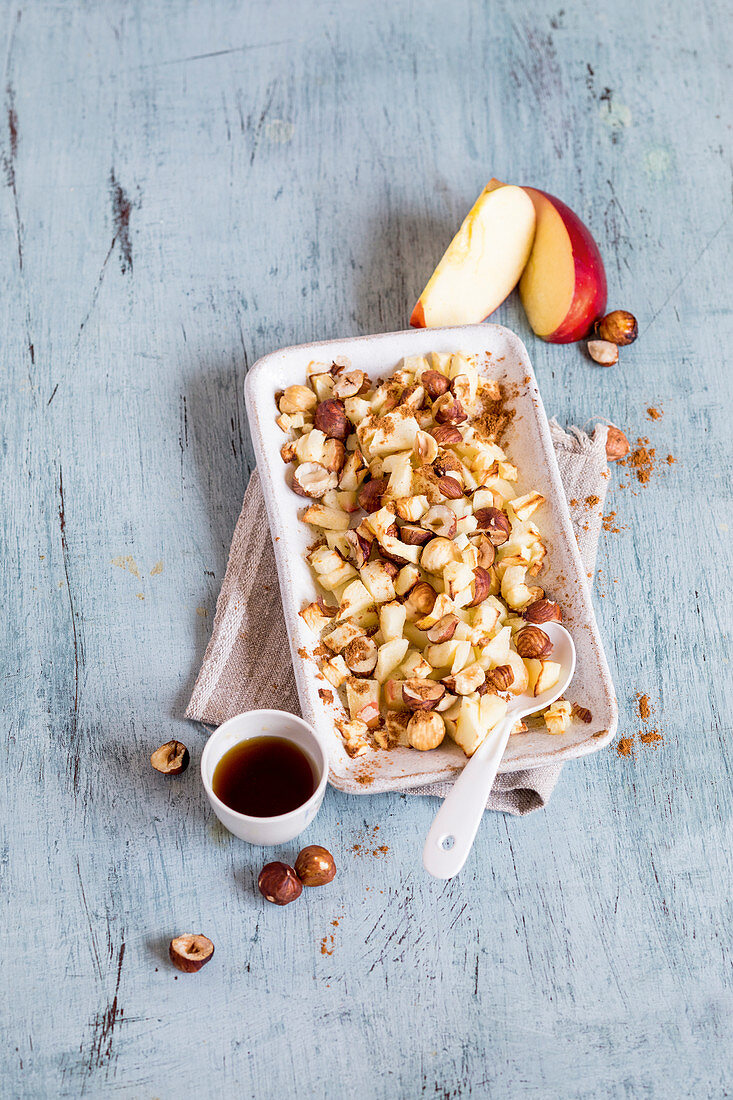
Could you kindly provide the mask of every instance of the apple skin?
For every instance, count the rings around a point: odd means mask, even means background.
[[[524,187],[537,206],[539,201],[545,200],[553,206],[561,217],[570,240],[575,269],[575,287],[569,311],[559,326],[549,334],[540,337],[547,342],[556,343],[568,343],[578,341],[589,334],[597,320],[605,313],[607,298],[607,284],[604,265],[599,249],[590,231],[575,213],[559,199],[539,189]]]
[[[414,308],[409,322],[411,327],[420,328],[425,328],[425,317],[423,305],[421,300],[418,300]]]

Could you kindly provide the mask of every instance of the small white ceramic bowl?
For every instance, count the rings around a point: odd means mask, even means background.
[[[275,710],[255,710],[231,718],[218,727],[208,740],[204,748],[201,760],[201,776],[208,799],[218,819],[234,835],[252,844],[264,846],[278,845],[294,839],[312,822],[322,803],[328,779],[328,756],[321,740],[313,728],[300,718],[288,713]],[[224,754],[235,745],[252,738],[261,736],[278,737],[293,742],[306,753],[312,765],[317,784],[315,792],[303,805],[288,813],[272,817],[254,817],[232,810],[217,797],[212,788],[212,782],[215,769]]]

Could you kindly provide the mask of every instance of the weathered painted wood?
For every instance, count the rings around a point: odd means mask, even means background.
[[[702,5],[499,3],[314,2],[30,3],[2,6],[4,57],[0,234],[4,663],[2,1093],[15,1096],[465,1097],[723,1096],[730,1089],[731,999],[730,568],[730,204],[728,187],[730,18],[721,0]],[[487,816],[465,875],[445,885],[424,878],[418,856],[435,804],[406,797],[348,798],[332,792],[307,839],[329,843],[342,868],[335,884],[282,911],[266,907],[254,889],[261,855],[221,833],[205,806],[194,768],[204,736],[180,717],[208,636],[229,541],[251,464],[241,390],[247,364],[283,343],[404,326],[416,294],[474,195],[490,175],[546,186],[592,224],[607,259],[611,300],[640,316],[641,338],[615,371],[592,368],[576,348],[548,347],[533,338],[513,298],[496,315],[526,338],[548,408],[566,422],[604,415],[678,459],[641,487],[616,470],[612,498],[620,532],[603,537],[596,590],[627,734],[640,729],[634,696],[649,693],[665,743],[627,760],[611,750],[567,768],[548,810],[523,821]],[[182,929],[204,930],[216,943],[215,959],[199,976],[177,978],[165,959],[168,938]],[[174,735],[190,743],[195,764],[180,782],[164,782],[146,764],[151,748]]]

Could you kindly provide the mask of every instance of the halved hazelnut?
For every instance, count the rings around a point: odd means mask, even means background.
[[[444,721],[440,715],[433,711],[426,711],[422,710],[414,713],[409,720],[406,728],[407,738],[410,746],[420,751],[427,751],[438,747],[444,739],[446,730]]]
[[[488,538],[494,546],[502,545],[509,539],[511,531],[511,524],[505,512],[495,507],[487,507],[476,510],[475,516],[479,529],[486,532]]]
[[[536,625],[532,625],[524,628],[517,633],[514,640],[517,653],[524,659],[546,659],[552,651],[553,645],[547,634]]]
[[[446,376],[437,371],[430,370],[423,373],[420,377],[420,381],[427,395],[433,400],[437,399],[446,393],[449,388],[449,381]]]
[[[421,581],[411,589],[405,601],[409,608],[422,615],[430,614],[437,598],[437,593],[433,587],[427,582]]]
[[[480,566],[473,569],[473,575],[474,578],[472,583],[473,597],[467,606],[472,607],[476,606],[486,600],[490,594],[491,586],[491,574],[484,568]]]
[[[344,532],[344,537],[349,549],[348,556],[357,569],[361,569],[369,560],[373,543],[361,534],[355,529],[351,529]]]
[[[150,760],[153,768],[163,774],[170,775],[180,775],[188,768],[190,761],[190,755],[185,745],[177,740],[171,740],[154,751],[151,755]]]
[[[550,599],[542,598],[532,603],[524,610],[523,615],[526,621],[535,624],[554,621],[558,622],[562,621],[562,614],[558,604]]]
[[[626,310],[614,310],[609,313],[598,322],[597,328],[600,338],[605,341],[609,341],[618,346],[625,346],[634,342],[638,335],[638,326],[635,316]]]
[[[371,637],[364,636],[354,639],[343,651],[343,656],[347,666],[354,673],[358,675],[367,675],[373,671],[377,663],[378,647]]]
[[[446,424],[434,428],[430,433],[437,442],[439,446],[446,446],[461,443],[463,438],[460,431],[457,427]]]
[[[359,506],[369,513],[372,513],[379,510],[382,505],[382,497],[387,487],[388,480],[385,476],[380,478],[373,478],[365,483],[358,492],[357,499]]]
[[[457,526],[457,520],[455,512],[448,506],[443,504],[437,504],[428,509],[420,521],[421,526],[440,538],[452,539],[455,534]]]
[[[619,356],[617,345],[607,340],[591,340],[587,342],[587,349],[590,356],[598,365],[609,366],[614,365],[618,362]]]
[[[430,642],[437,644],[451,640],[455,633],[459,620],[457,616],[451,613],[444,616],[433,626],[427,630],[427,636]]]
[[[433,680],[416,678],[403,681],[402,696],[404,704],[411,710],[431,710],[442,698],[446,690],[444,685]]]
[[[329,438],[334,438],[345,442],[351,429],[350,423],[347,417],[342,402],[336,399],[329,399],[318,404],[315,411],[314,420],[314,426]]]
[[[292,462],[295,457],[297,440],[293,440],[283,444],[280,450],[281,458],[286,464]]]
[[[462,486],[455,478],[448,476],[441,476],[438,481],[438,486],[443,496],[449,499],[457,499],[463,495],[463,490]]]
[[[478,565],[483,568],[489,570],[494,563],[496,554],[496,550],[494,545],[486,535],[482,534],[475,544],[478,551]]]
[[[400,529],[399,536],[401,540],[408,545],[423,545],[434,537],[432,532],[427,530],[420,526],[412,524],[404,524]]]
[[[174,966],[179,970],[185,973],[193,973],[199,971],[212,957],[215,949],[212,941],[202,934],[185,934],[171,939],[169,947],[169,957]]]
[[[435,420],[440,424],[448,424],[455,425],[464,421],[467,419],[467,415],[460,402],[449,393],[447,393],[440,398],[436,402],[433,409]]]
[[[330,438],[325,441],[323,452],[323,464],[325,468],[338,474],[344,467],[346,459],[346,451],[344,443],[340,439]]]
[[[258,887],[262,895],[271,903],[283,906],[297,899],[302,892],[302,884],[294,869],[283,862],[275,861],[264,866],[258,877]]]
[[[315,887],[330,883],[336,875],[336,866],[332,854],[325,848],[319,845],[309,845],[299,853],[295,863],[295,871],[303,885],[307,887]]]
[[[355,396],[361,392],[366,377],[363,371],[357,370],[341,373],[337,377],[333,387],[333,393],[336,398],[343,399]]]
[[[625,457],[629,453],[630,447],[629,442],[626,436],[620,429],[613,425],[608,427],[606,443],[606,455],[609,462],[618,460]]]
[[[459,555],[454,543],[449,538],[437,536],[426,544],[421,553],[420,562],[421,567],[428,573],[435,575],[441,574],[444,568],[449,562],[458,560]]]
[[[438,452],[438,444],[433,436],[422,430],[419,430],[416,435],[415,442],[413,446],[413,450],[416,456],[425,464],[429,464],[433,462],[437,456]]]
[[[327,469],[319,463],[313,462],[307,462],[299,464],[293,473],[293,487],[299,495],[304,495],[311,498],[319,499],[328,491],[336,488],[338,481],[336,473]]]

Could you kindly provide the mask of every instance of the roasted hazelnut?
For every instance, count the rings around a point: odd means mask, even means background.
[[[449,381],[444,375],[437,371],[430,370],[423,373],[420,377],[420,381],[427,395],[433,400],[437,399],[446,393],[449,388]]]
[[[479,530],[485,531],[489,540],[495,547],[503,544],[508,541],[511,531],[511,524],[506,514],[503,510],[493,507],[479,508],[475,513]]]
[[[600,365],[605,366],[611,366],[617,364],[619,357],[618,348],[616,344],[606,340],[589,340],[587,344],[588,353],[593,360]]]
[[[433,533],[417,525],[411,524],[404,524],[400,529],[399,538],[408,545],[423,545],[433,537]]]
[[[440,714],[433,711],[416,711],[409,720],[406,728],[407,738],[410,746],[420,751],[427,751],[438,747],[445,738],[445,724]]]
[[[531,625],[520,630],[515,637],[515,648],[520,657],[527,659],[546,659],[552,651],[553,645],[547,634],[537,626]]]
[[[261,893],[269,902],[283,906],[297,899],[302,892],[302,884],[294,869],[283,862],[275,861],[265,865],[258,876],[258,887]]]
[[[432,610],[437,598],[437,592],[427,581],[421,581],[412,587],[407,598],[407,602],[414,611],[423,615],[429,614]]]
[[[366,482],[358,492],[357,499],[359,506],[367,512],[372,513],[379,510],[382,505],[382,497],[387,487],[388,480],[385,476],[380,478],[373,478]]]
[[[328,469],[319,463],[310,461],[299,464],[295,470],[293,476],[292,488],[299,495],[319,499],[328,491],[336,488],[338,481],[336,473]]]
[[[523,613],[523,616],[527,622],[535,624],[554,621],[558,622],[562,621],[562,614],[558,604],[551,600],[544,598],[540,598],[528,606]]]
[[[609,462],[618,460],[625,457],[629,453],[630,447],[629,442],[625,434],[617,427],[611,425],[608,429],[606,444],[606,455]]]
[[[190,755],[185,745],[177,740],[172,740],[161,746],[152,753],[150,759],[153,768],[163,774],[170,775],[178,775],[184,772],[188,768],[190,761]]]
[[[171,940],[169,947],[169,957],[174,966],[179,970],[185,973],[193,973],[198,971],[212,958],[215,949],[212,941],[202,934],[184,934]]]
[[[455,478],[448,476],[441,476],[438,481],[438,486],[443,496],[449,499],[457,499],[463,495],[463,489],[461,485]]]
[[[498,666],[487,673],[486,680],[487,685],[496,692],[503,692],[508,690],[514,682],[514,673],[512,668],[509,664]]]
[[[472,584],[473,594],[473,599],[465,606],[473,607],[478,605],[486,600],[490,594],[492,577],[488,570],[480,566],[473,569],[473,580]]]
[[[363,371],[352,371],[350,372],[338,373],[333,388],[334,397],[341,399],[347,398],[358,395],[362,391],[366,377]]]
[[[336,875],[336,866],[332,854],[326,849],[319,845],[309,845],[299,853],[295,863],[295,871],[302,884],[307,887],[315,887],[330,883]]]
[[[343,652],[343,657],[348,668],[357,675],[367,675],[373,671],[376,665],[378,656],[378,648],[372,637],[363,636],[355,639],[346,646]]]
[[[402,685],[402,696],[405,706],[414,711],[423,710],[432,710],[440,701],[445,693],[445,686],[433,680],[428,679],[413,678],[404,681]]]
[[[626,346],[634,342],[638,335],[638,325],[635,317],[629,312],[625,310],[614,310],[602,318],[597,325],[598,334],[602,340],[611,342],[618,346]]]
[[[344,538],[349,548],[348,554],[349,560],[353,562],[357,569],[361,569],[369,560],[373,543],[354,528],[344,532]]]
[[[496,551],[495,547],[488,537],[482,534],[475,545],[478,551],[478,565],[487,570],[491,568],[495,561]]]
[[[457,518],[455,512],[448,506],[444,504],[437,504],[428,509],[420,521],[420,525],[436,536],[447,539],[452,539],[456,532],[457,524]]]
[[[581,721],[586,724],[592,723],[592,714],[589,709],[573,702],[571,710],[571,715],[578,718]]]
[[[446,446],[461,443],[463,438],[459,429],[453,425],[444,424],[433,429],[430,433],[437,442],[439,446]]]
[[[440,424],[446,424],[455,425],[464,421],[467,419],[467,415],[460,402],[450,394],[445,394],[436,402],[433,410],[436,421]]]
[[[344,444],[341,440],[333,438],[329,438],[324,445],[323,465],[328,470],[336,473],[340,473],[346,461],[346,452]]]
[[[430,642],[436,644],[445,642],[451,640],[455,633],[459,620],[455,614],[449,613],[441,618],[431,627],[427,631],[427,636]]]
[[[329,438],[333,438],[345,442],[349,434],[351,426],[345,412],[343,403],[336,399],[329,399],[318,404],[315,411],[314,422],[315,427],[321,431]]]

